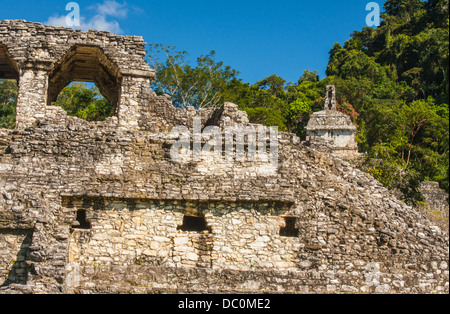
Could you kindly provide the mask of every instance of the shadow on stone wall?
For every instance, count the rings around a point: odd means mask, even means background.
[[[20,245],[20,248],[16,255],[15,260],[11,261],[13,265],[8,274],[6,280],[0,287],[7,287],[14,284],[26,285],[28,280],[28,267],[26,262],[29,250],[32,240],[32,231],[28,230],[0,230],[0,235],[13,236],[23,239]]]

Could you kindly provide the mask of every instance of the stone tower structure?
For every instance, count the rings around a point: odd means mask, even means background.
[[[358,157],[358,147],[355,138],[355,134],[357,129],[353,124],[349,116],[337,111],[336,102],[336,89],[334,85],[327,85],[326,92],[324,110],[313,113],[306,128],[307,134],[307,142],[314,147],[320,147],[330,149],[333,154],[339,157],[347,159],[352,159]]]
[[[226,102],[222,107],[199,110],[174,108],[166,96],[158,96],[149,88],[155,72],[144,61],[145,45],[142,38],[95,31],[84,32],[22,21],[1,21],[0,26],[0,78],[17,79],[19,90],[16,129],[0,131],[0,293],[357,293],[425,293],[449,291],[448,235],[411,208],[395,198],[376,180],[343,160],[304,145],[295,135],[288,133],[273,134],[270,128],[250,123],[247,115],[234,104]],[[115,115],[102,122],[89,122],[67,115],[63,109],[51,105],[59,91],[71,80],[93,81],[115,108]],[[264,153],[277,151],[277,163],[268,167],[267,158],[250,159],[250,135],[239,146],[248,150],[244,158],[225,158],[219,153],[207,159],[174,159],[172,154],[198,146],[209,153],[204,147],[225,147],[249,129],[258,130],[258,142],[271,143],[259,149]],[[348,121],[334,111],[333,89],[322,124],[334,118],[349,127]]]

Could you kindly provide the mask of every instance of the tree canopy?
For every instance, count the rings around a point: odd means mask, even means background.
[[[216,106],[224,101],[223,95],[231,82],[237,77],[238,72],[232,69],[228,66],[224,66],[223,62],[219,62],[215,60],[215,51],[211,51],[208,55],[198,57],[195,66],[190,65],[187,60],[188,53],[185,51],[177,51],[175,47],[165,46],[161,44],[150,44],[147,53],[147,60],[151,66],[155,69],[157,78],[152,87],[157,94],[168,94],[172,97],[173,103],[176,107],[185,108],[189,106],[197,108],[212,107]]]
[[[114,108],[110,105],[107,99],[101,95],[98,88],[95,86],[88,87],[86,83],[75,82],[64,88],[53,105],[62,107],[66,111],[68,115],[77,117],[89,121],[102,121],[113,115]]]
[[[365,139],[359,143],[361,151],[367,152],[366,168],[388,187],[400,189],[408,199],[419,199],[417,191],[418,183],[424,180],[438,181],[448,192],[448,110],[449,98],[448,85],[449,43],[448,0],[387,0],[385,4],[381,25],[376,28],[365,27],[360,31],[355,31],[344,45],[336,44],[330,52],[330,59],[327,70],[328,79],[335,80],[339,94],[340,102],[350,102],[359,115],[357,121],[360,126],[364,125]]]

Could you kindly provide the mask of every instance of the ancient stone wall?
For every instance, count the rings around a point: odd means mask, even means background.
[[[423,182],[420,188],[420,192],[421,192],[424,198],[424,202],[419,204],[418,209],[428,218],[435,224],[440,227],[440,228],[449,232],[449,196],[446,191],[441,189],[438,182]]]
[[[449,216],[449,195],[443,190],[439,187],[439,183],[435,182],[423,182],[420,189],[424,197],[426,203],[430,206],[433,211],[435,211],[441,215],[448,218]]]
[[[23,129],[47,117],[46,108],[54,101],[61,90],[72,81],[94,81],[104,95],[116,109],[119,126],[125,127],[136,127],[139,113],[138,104],[146,105],[148,101],[149,86],[154,77],[154,73],[143,58],[145,54],[145,44],[142,37],[132,36],[117,36],[108,32],[94,31],[88,33],[61,27],[54,27],[22,21],[1,21],[0,26],[0,46],[5,53],[0,53],[0,64],[7,65],[13,65],[7,73],[15,73],[19,83],[19,92],[17,110],[17,127]]]
[[[0,229],[0,279],[1,285],[6,286],[12,283],[26,284],[28,275],[28,267],[26,262],[27,258],[27,253],[31,243],[31,230],[26,230]]]
[[[159,293],[163,292],[342,293],[417,293],[448,292],[448,235],[412,208],[399,201],[369,175],[360,171],[347,162],[306,146],[293,134],[279,133],[276,138],[278,158],[276,166],[263,159],[228,159],[220,155],[210,159],[173,160],[172,148],[184,135],[172,129],[183,125],[188,132],[195,129],[195,117],[202,128],[215,126],[222,132],[233,126],[238,133],[249,127],[258,128],[269,138],[269,128],[250,124],[245,113],[238,110],[236,105],[227,102],[220,108],[200,110],[174,108],[166,96],[156,96],[149,87],[152,71],[143,66],[148,76],[142,75],[143,67],[123,60],[138,60],[143,65],[143,42],[133,37],[121,37],[102,32],[80,32],[17,21],[0,22],[0,44],[5,45],[20,69],[20,85],[22,97],[16,130],[0,130],[0,286],[0,293]],[[67,115],[61,108],[48,106],[48,74],[72,47],[87,42],[97,47],[116,65],[122,77],[116,115],[103,122],[90,123]],[[61,48],[58,54],[42,53],[56,61],[47,68],[23,70],[27,60],[40,59],[38,50],[56,51],[57,42]],[[43,116],[31,114],[35,107]],[[201,144],[205,145],[209,139],[201,138]],[[15,46],[22,43],[28,50]]]
[[[69,240],[69,262],[75,262],[81,266],[104,265],[130,266],[135,265],[181,267],[219,268],[226,264],[228,269],[247,270],[254,268],[270,268],[287,269],[296,267],[296,254],[298,247],[297,234],[290,237],[280,235],[280,231],[285,224],[282,214],[288,211],[289,207],[282,204],[243,202],[211,202],[147,200],[115,200],[92,200],[92,203],[105,203],[103,208],[88,209],[87,219],[93,227],[75,229]],[[80,208],[84,202],[80,199]]]
[[[207,174],[201,171],[207,165],[200,163],[174,164],[169,157],[170,134],[161,134],[84,129],[80,123],[77,130],[48,125],[26,131],[16,131],[11,146],[11,170],[4,174],[3,192],[9,200],[2,201],[2,212],[9,213],[10,221],[4,228],[32,228],[32,243],[27,253],[31,271],[26,289],[64,291],[76,288],[84,292],[102,290],[115,283],[87,275],[111,269],[106,277],[125,276],[122,272],[131,269],[134,275],[154,269],[200,268],[199,287],[205,290],[206,270],[232,270],[239,277],[250,271],[268,271],[272,276],[284,278],[282,271],[301,271],[305,280],[292,291],[344,292],[350,289],[355,292],[374,292],[381,284],[371,286],[365,283],[366,268],[376,264],[387,279],[381,285],[393,292],[418,292],[447,291],[448,271],[443,263],[447,260],[448,236],[413,210],[394,198],[376,180],[341,161],[311,150],[287,137],[280,148],[280,167],[273,176],[257,174],[255,164],[237,164],[231,169],[228,162],[216,163]],[[210,231],[185,231],[180,228],[186,215],[203,216]],[[81,282],[74,286],[65,287],[69,266],[76,265]],[[284,237],[281,232],[290,216],[294,218],[293,230],[298,229],[298,237]],[[83,208],[90,226],[88,230],[77,229],[77,212]],[[154,285],[172,290],[173,285],[158,277]],[[278,288],[290,292],[291,279],[285,277],[286,284]],[[50,277],[54,282],[49,286],[39,286],[40,279],[48,282]],[[310,276],[317,276],[321,288],[316,287]],[[131,279],[124,286],[125,292],[135,282]],[[180,291],[189,287],[180,282],[177,287]],[[270,292],[271,286],[264,286],[264,279],[259,284]],[[140,288],[150,291],[152,283]]]

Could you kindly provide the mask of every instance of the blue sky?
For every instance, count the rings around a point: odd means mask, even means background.
[[[110,31],[124,35],[142,35],[147,43],[160,43],[188,51],[193,60],[198,56],[207,54],[210,50],[215,50],[217,59],[239,71],[242,81],[253,83],[273,74],[279,75],[288,81],[296,82],[305,70],[318,70],[321,78],[324,78],[330,50],[335,42],[344,43],[353,31],[362,29],[366,24],[366,17],[369,13],[365,6],[370,2],[376,2],[382,7],[384,0],[311,0],[307,1],[279,0],[228,0],[224,1],[208,0],[181,1],[177,0],[158,1],[152,0],[75,0],[79,5],[82,24],[80,28],[95,28]],[[61,24],[67,14],[66,7],[69,0],[17,0],[13,1],[2,1],[0,12],[0,20],[9,19],[23,19],[28,21],[55,24]]]

